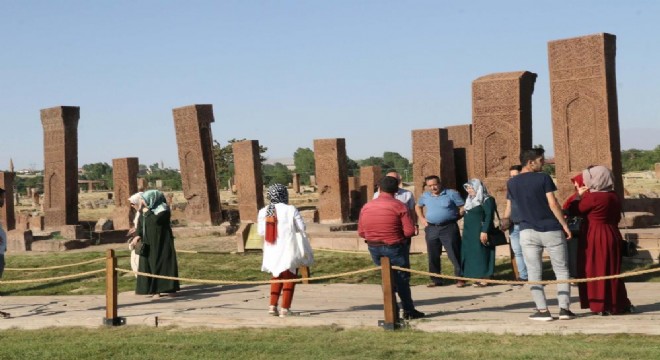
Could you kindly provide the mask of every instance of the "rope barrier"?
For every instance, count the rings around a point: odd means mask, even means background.
[[[188,282],[199,283],[223,285],[264,285],[274,283],[284,283],[293,282],[312,281],[323,280],[347,276],[376,271],[380,271],[380,267],[372,267],[344,273],[329,275],[315,277],[291,279],[273,280],[247,281],[219,280],[211,280],[199,279],[176,277],[172,277],[140,272],[135,272],[131,270],[119,268],[114,269],[119,272],[136,274],[141,276],[169,280],[176,280]]]
[[[203,251],[185,250],[176,250],[177,253],[181,253],[200,254],[220,254],[225,255],[230,254],[234,254],[237,252],[233,251],[228,251],[224,252],[220,251]]]
[[[524,281],[502,280],[471,278],[453,276],[438,274],[422,271],[399,267],[400,266],[391,266],[393,270],[408,272],[412,274],[422,275],[453,280],[472,281],[476,281],[485,283],[502,284],[508,284],[512,285],[516,284],[541,285],[567,283],[578,283],[630,277],[656,272],[660,272],[660,268],[650,269],[624,273],[616,275],[603,276],[591,278],[577,279],[554,280],[536,281]]]
[[[55,277],[35,279],[23,280],[12,280],[0,281],[0,284],[16,284],[35,283],[52,281],[57,280],[61,280],[75,278],[82,277],[99,273],[106,272],[106,269],[98,269],[100,270],[95,270],[87,272],[67,275]]]
[[[58,269],[89,264],[97,262],[105,261],[105,258],[97,258],[97,259],[71,264],[62,265],[38,268],[6,268],[3,270],[10,271],[34,271],[49,270]]]

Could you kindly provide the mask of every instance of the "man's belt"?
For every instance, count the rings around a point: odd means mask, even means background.
[[[436,223],[438,224],[427,222],[428,227],[429,226],[433,226],[437,227],[446,226],[450,224],[454,223],[458,220],[451,220],[446,222],[440,223]]]

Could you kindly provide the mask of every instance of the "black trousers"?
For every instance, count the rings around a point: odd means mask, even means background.
[[[462,276],[462,270],[460,264],[460,260],[461,238],[457,222],[453,222],[446,225],[440,226],[430,225],[425,228],[425,238],[427,246],[429,272],[439,274],[441,273],[441,260],[442,248],[444,247],[449,259],[453,264],[455,276]],[[432,277],[431,279],[434,283],[439,284],[441,279]]]

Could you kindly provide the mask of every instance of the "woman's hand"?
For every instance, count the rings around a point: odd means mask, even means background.
[[[578,189],[578,193],[581,197],[584,193],[588,192],[589,188],[587,186],[583,186],[579,188]]]
[[[483,245],[486,245],[488,241],[488,238],[487,233],[483,232],[481,232],[480,235],[480,240]]]
[[[131,244],[134,248],[141,239],[140,236],[136,236],[131,240]]]

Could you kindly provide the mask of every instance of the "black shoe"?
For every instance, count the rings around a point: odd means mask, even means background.
[[[529,319],[533,320],[542,321],[550,321],[554,320],[552,316],[549,311],[541,311],[537,310],[535,313],[529,316]]]
[[[559,319],[562,320],[570,320],[576,318],[576,315],[569,310],[567,309],[560,309],[559,315]]]
[[[415,310],[409,311],[404,311],[403,315],[403,319],[408,320],[423,318],[425,315],[425,314],[421,312],[414,309]]]

